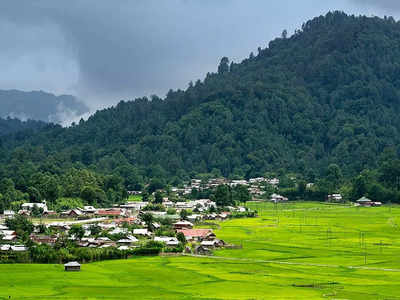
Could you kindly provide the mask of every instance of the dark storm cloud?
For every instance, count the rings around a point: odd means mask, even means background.
[[[6,46],[0,50],[0,67],[5,71],[0,77],[0,88],[41,89],[61,93],[73,93],[88,101],[94,107],[114,103],[119,100],[155,93],[163,95],[171,88],[184,88],[190,80],[200,79],[209,71],[215,71],[219,60],[224,55],[238,62],[260,46],[264,47],[285,28],[292,31],[308,19],[331,10],[346,10],[355,11],[351,0],[339,0],[329,4],[319,0],[306,0],[302,1],[284,0],[276,1],[254,0],[125,0],[114,1],[82,0],[57,1],[48,0],[12,0],[0,2],[0,32]]]

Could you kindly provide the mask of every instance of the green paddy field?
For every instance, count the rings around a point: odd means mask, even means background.
[[[82,271],[77,273],[65,273],[62,265],[0,265],[0,299],[363,299],[400,299],[400,207],[360,208],[345,206],[301,202],[275,205],[268,203],[248,203],[249,207],[258,209],[260,217],[253,219],[238,219],[222,222],[216,232],[218,237],[230,243],[243,246],[243,249],[222,250],[216,251],[213,257],[143,257],[82,265]]]

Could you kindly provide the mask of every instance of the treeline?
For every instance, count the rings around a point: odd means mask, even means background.
[[[344,197],[343,201],[355,201],[364,196],[373,200],[385,203],[400,203],[400,160],[395,158],[395,153],[386,152],[387,157],[386,160],[380,162],[380,167],[376,169],[365,169],[359,174],[351,178],[345,178],[339,166],[334,164],[330,165],[327,169],[324,177],[320,178],[312,186],[307,186],[307,182],[300,177],[295,180],[288,180],[281,186],[280,191],[282,194],[292,200],[300,200],[323,201],[329,194],[339,193]]]
[[[24,121],[20,121],[19,119],[13,118],[5,118],[7,119],[0,118],[0,136],[2,136],[19,133],[20,137],[28,136],[33,134],[40,129],[44,128],[47,124],[45,122],[39,121],[30,120]]]
[[[12,174],[6,174],[6,170],[2,173],[0,169],[0,189],[0,211],[7,209],[19,210],[22,203],[27,202],[39,203],[45,199],[50,210],[60,211],[83,206],[83,205],[104,206],[110,206],[115,203],[118,203],[126,199],[128,195],[124,183],[124,178],[117,175],[102,175],[86,169],[77,169],[73,168],[55,173],[42,170],[38,170],[31,164],[23,164],[21,161],[19,175],[17,178]]]
[[[16,135],[2,139],[0,150],[0,177],[13,180],[16,190],[26,194],[32,185],[30,181],[36,173],[53,178],[57,183],[61,195],[67,197],[71,195],[64,187],[68,172],[81,172],[86,171],[101,179],[92,187],[97,191],[97,197],[111,202],[120,197],[120,185],[129,190],[140,189],[152,179],[175,185],[201,174],[234,178],[258,177],[270,172],[303,174],[305,182],[315,182],[324,178],[327,167],[331,164],[338,164],[346,180],[356,176],[366,169],[378,169],[387,151],[393,151],[396,160],[399,156],[400,134],[399,76],[400,72],[400,24],[391,18],[361,17],[349,16],[341,12],[333,12],[307,22],[291,38],[284,34],[240,63],[231,63],[223,57],[216,73],[209,73],[204,80],[191,83],[186,90],[170,91],[164,100],[156,96],[121,102],[116,106],[98,112],[87,120],[68,128],[52,125],[33,135]],[[112,186],[106,187],[106,175],[112,176]],[[83,189],[75,189],[74,195],[80,194]]]

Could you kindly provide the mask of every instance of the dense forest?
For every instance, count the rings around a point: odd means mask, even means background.
[[[21,135],[26,136],[30,136],[35,133],[40,129],[44,128],[47,124],[45,122],[32,120],[22,121],[18,119],[6,118],[8,119],[1,119],[0,117],[0,136],[3,136],[13,134],[19,132],[20,134]]]
[[[191,82],[186,90],[170,90],[164,100],[156,96],[128,101],[122,101],[114,107],[99,111],[88,119],[65,129],[57,125],[49,125],[35,134],[15,134],[1,139],[0,174],[16,190],[34,197],[31,189],[49,190],[41,186],[56,186],[55,194],[43,195],[46,199],[79,196],[83,188],[90,186],[92,194],[111,202],[123,195],[123,189],[139,189],[148,181],[155,178],[174,184],[199,174],[243,178],[254,177],[271,172],[300,174],[306,182],[315,182],[329,175],[328,166],[338,166],[344,178],[357,177],[364,169],[379,170],[386,161],[398,159],[400,135],[400,23],[391,18],[349,16],[341,12],[333,12],[307,22],[290,37],[285,30],[281,36],[240,63],[231,63],[227,57],[222,58],[216,73],[209,73],[203,81]],[[380,178],[379,171],[374,178]]]

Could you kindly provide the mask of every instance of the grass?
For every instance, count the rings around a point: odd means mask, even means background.
[[[400,246],[399,235],[400,207],[360,208],[312,203],[292,203],[275,205],[267,203],[248,203],[249,207],[256,208],[260,213],[260,217],[253,219],[236,219],[222,222],[220,229],[216,230],[217,236],[229,242],[243,245],[243,249],[215,251],[215,257],[147,257],[103,262],[83,265],[80,273],[65,273],[61,265],[0,265],[0,299],[54,299],[363,299],[399,299],[400,281]]]
[[[142,198],[142,196],[140,195],[129,195],[128,202],[139,202],[143,201]]]

